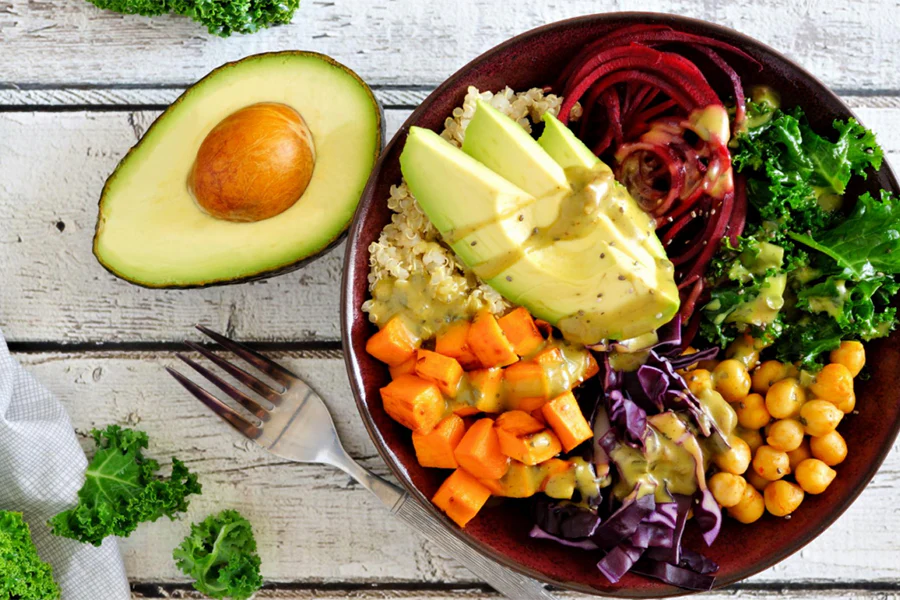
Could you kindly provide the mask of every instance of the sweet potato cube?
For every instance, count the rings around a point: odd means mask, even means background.
[[[504,384],[511,408],[529,412],[541,407],[549,399],[550,391],[550,384],[544,366],[534,361],[523,361],[507,367],[504,371]]]
[[[421,340],[410,330],[399,316],[395,316],[388,321],[385,326],[367,340],[366,351],[377,359],[391,366],[399,365],[414,356],[416,350]]]
[[[461,469],[457,469],[443,483],[433,498],[433,503],[437,506],[462,528],[479,512],[492,493],[474,477]]]
[[[483,418],[471,425],[457,446],[455,452],[455,456],[460,467],[475,477],[481,479],[500,479],[506,472],[509,465],[509,458],[501,451],[497,433],[493,427],[494,421],[489,418]]]
[[[389,366],[389,371],[392,379],[395,379],[401,375],[416,375],[416,355],[414,354],[411,358],[398,365],[393,366]]]
[[[543,415],[542,408],[538,408],[530,412],[532,417],[541,423],[546,427],[546,421]]]
[[[495,427],[503,429],[516,436],[523,436],[529,434],[538,432],[545,429],[545,425],[527,412],[516,410],[505,412],[498,416],[495,422]]]
[[[445,396],[452,398],[456,396],[463,373],[462,367],[456,359],[427,350],[418,349],[415,368],[418,377],[434,382]]]
[[[583,442],[593,436],[593,431],[584,416],[572,392],[566,392],[544,405],[542,411],[547,422],[556,434],[567,453]]]
[[[490,413],[498,413],[502,411],[503,407],[502,389],[503,379],[503,370],[499,368],[491,368],[472,371],[467,374],[472,391],[475,397],[475,402],[474,406],[481,412]]]
[[[458,401],[458,399],[451,402],[451,409],[454,414],[461,417],[466,417],[475,415],[481,412],[478,407]]]
[[[504,334],[513,346],[516,353],[520,356],[526,356],[535,352],[544,342],[544,338],[538,330],[530,313],[524,307],[520,307],[500,318],[498,322]]]
[[[467,344],[484,367],[506,366],[516,362],[518,358],[512,345],[505,336],[496,319],[490,311],[485,309],[478,312],[467,334]]]
[[[587,366],[583,375],[579,381],[584,381],[598,374],[600,369],[599,370],[599,365],[594,356],[590,351],[587,351]]]
[[[558,365],[564,361],[564,357],[560,348],[556,346],[551,346],[543,349],[532,358],[531,360],[546,367],[550,367]]]
[[[500,480],[503,488],[502,496],[512,498],[527,498],[533,496],[538,490],[540,482],[537,476],[539,473],[535,467],[526,465],[520,462],[513,460],[505,476]]]
[[[503,483],[503,479],[479,479],[478,481],[488,489],[492,495],[497,496],[504,496],[505,488]]]
[[[468,345],[467,338],[471,323],[465,320],[456,320],[445,329],[437,335],[435,343],[435,352],[456,359],[466,371],[477,369],[483,367]]]
[[[557,458],[553,458],[540,464],[544,477],[538,490],[545,493],[549,496],[558,499],[571,499],[575,490],[575,478],[572,472],[575,467],[571,462]]]
[[[462,418],[454,414],[445,418],[440,422],[429,433],[413,432],[412,439],[418,461],[421,466],[426,467],[448,469],[455,469],[459,466],[453,453],[465,433],[465,425]]]
[[[550,459],[559,454],[562,448],[559,440],[553,432],[548,430],[520,437],[512,434],[502,429],[497,429],[497,435],[502,453],[526,465],[535,465]]]
[[[402,375],[380,390],[384,408],[387,414],[402,425],[414,431],[427,432],[431,431],[441,420],[445,411],[446,403],[437,386],[433,383],[412,375]]]

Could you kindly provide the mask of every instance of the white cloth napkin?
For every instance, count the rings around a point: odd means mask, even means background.
[[[65,409],[51,394],[10,357],[4,338],[0,332],[0,509],[22,512],[29,525],[40,556],[52,565],[55,579],[61,587],[63,600],[124,600],[130,598],[130,589],[115,538],[108,537],[99,548],[50,534],[46,523],[49,518],[74,504],[83,481],[87,460],[77,440]]]

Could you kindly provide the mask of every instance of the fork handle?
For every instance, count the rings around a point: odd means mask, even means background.
[[[397,516],[417,531],[444,553],[454,558],[482,580],[511,600],[555,600],[554,596],[547,591],[542,584],[533,579],[515,572],[483,556],[463,542],[439,524],[429,512],[415,499],[399,487],[376,475],[363,467],[344,452],[342,456],[332,456],[326,461],[347,473],[374,494]]]

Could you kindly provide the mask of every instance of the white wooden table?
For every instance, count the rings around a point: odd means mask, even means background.
[[[900,5],[897,0],[660,0],[654,4],[635,0],[521,0],[515,3],[475,0],[305,0],[292,25],[228,40],[209,37],[194,23],[175,17],[148,19],[105,13],[81,1],[0,0],[0,325],[18,358],[66,404],[79,434],[111,422],[138,426],[150,433],[155,454],[180,456],[201,475],[205,493],[191,502],[190,520],[227,506],[241,510],[255,524],[268,588],[259,598],[383,598],[476,599],[490,595],[467,571],[429,546],[388,515],[368,493],[332,469],[289,464],[257,451],[187,396],[163,371],[183,339],[197,339],[190,327],[198,321],[246,340],[259,341],[312,383],[328,401],[350,453],[381,474],[387,471],[364,431],[350,394],[339,347],[338,302],[343,248],[292,274],[252,284],[190,291],[153,291],[132,286],[106,273],[90,255],[97,200],[104,179],[162,109],[187,86],[218,64],[261,51],[304,48],[329,54],[353,68],[373,86],[385,109],[389,137],[429,90],[475,55],[519,32],[556,19],[605,10],[660,10],[707,19],[739,29],[793,56],[840,94],[877,133],[893,164],[900,166]],[[900,452],[895,450],[860,499],[828,532],[784,563],[713,597],[900,598]],[[121,544],[136,598],[191,597],[186,581],[173,564],[170,552],[185,532],[185,523],[163,521],[142,528]]]

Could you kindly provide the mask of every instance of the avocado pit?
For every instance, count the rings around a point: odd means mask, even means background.
[[[209,132],[200,147],[188,178],[188,188],[199,206],[212,217],[229,221],[244,222],[260,221],[280,214],[295,204],[303,194],[311,179],[315,164],[315,149],[311,133],[301,115],[291,107],[280,103],[257,103],[238,110],[221,121]]]

